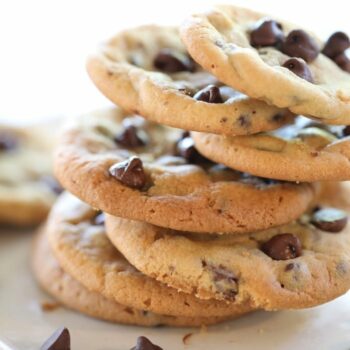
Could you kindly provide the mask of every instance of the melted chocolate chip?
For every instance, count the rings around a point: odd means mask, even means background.
[[[187,71],[192,72],[195,70],[195,66],[193,60],[187,55],[180,52],[174,50],[174,49],[165,48],[160,50],[154,59],[153,63],[155,68],[161,71],[168,73],[174,73],[183,71]]]
[[[261,247],[261,249],[264,253],[270,257],[275,260],[284,260],[293,259],[300,256],[302,253],[302,248],[301,243],[298,237],[292,234],[285,233],[287,234],[279,234],[273,237],[268,241],[264,243]]]
[[[197,164],[199,164],[209,162],[209,160],[201,155],[197,150],[194,143],[193,139],[190,137],[186,137],[179,140],[176,146],[176,155],[180,156],[184,158],[185,158],[188,163]]]
[[[16,148],[18,144],[18,140],[16,136],[13,134],[9,132],[4,131],[0,131],[0,152],[2,151],[6,151],[11,150]]]
[[[311,223],[319,229],[323,231],[331,232],[333,233],[337,233],[343,230],[347,224],[348,218],[347,214],[343,211],[338,209],[332,208],[323,208],[313,213],[311,220]]]
[[[93,219],[93,224],[97,226],[103,226],[105,223],[105,214],[103,212],[99,211]]]
[[[146,176],[144,172],[143,165],[141,159],[135,156],[133,156],[127,160],[117,163],[110,167],[109,172],[110,174],[125,185],[129,187],[137,189],[141,189],[145,186],[146,182]]]
[[[350,40],[348,36],[348,35],[343,32],[336,32],[330,36],[327,41],[322,51],[323,54],[331,58],[333,58],[339,55],[340,54],[344,53],[344,51],[350,47]]]
[[[349,73],[350,73],[350,60],[346,53],[345,52],[340,54],[335,57],[334,58],[334,62],[343,70]]]
[[[70,340],[70,334],[67,328],[61,328],[57,329],[45,342],[40,348],[40,350],[69,350],[71,349]]]
[[[132,148],[144,146],[148,143],[148,138],[144,131],[143,130],[139,130],[136,126],[132,125],[128,125],[124,127],[124,128],[114,139],[114,141],[118,144],[128,148]]]
[[[311,62],[316,59],[319,53],[319,49],[317,44],[314,40],[309,34],[302,30],[292,30],[288,35],[286,39],[283,43],[281,49],[282,52],[292,57],[296,57],[304,59],[307,62]]]
[[[163,350],[162,348],[152,343],[150,340],[143,336],[139,336],[137,340],[136,346],[131,349],[132,350]]]
[[[209,103],[223,103],[223,101],[220,93],[220,89],[216,86],[211,84],[196,93],[193,98],[199,101],[201,101]]]
[[[297,58],[291,58],[286,61],[282,66],[288,69],[301,78],[311,83],[313,82],[313,79],[312,74],[306,63],[301,59]]]
[[[273,46],[277,46],[283,41],[284,37],[281,24],[273,20],[265,20],[258,23],[255,28],[251,31],[250,36],[250,42],[252,46],[257,47]]]

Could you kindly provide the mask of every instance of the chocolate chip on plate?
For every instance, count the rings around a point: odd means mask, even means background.
[[[337,233],[343,230],[347,224],[348,218],[347,213],[341,210],[334,208],[323,208],[314,212],[311,219],[311,223],[319,229],[323,231],[331,232],[333,233]]]
[[[350,60],[348,56],[345,52],[343,52],[333,58],[334,62],[343,70],[349,73],[350,73]]]
[[[312,74],[306,63],[301,59],[297,58],[289,58],[282,66],[288,69],[301,78],[311,83],[313,82],[313,79]]]
[[[323,54],[331,58],[333,58],[344,52],[344,51],[350,47],[350,40],[347,34],[343,32],[338,31],[338,32],[333,33],[328,39],[322,51]]]
[[[109,172],[110,174],[125,185],[129,187],[137,189],[141,189],[145,186],[146,182],[146,177],[141,159],[135,156],[132,156],[127,160],[117,163],[110,167]]]
[[[70,340],[70,334],[68,329],[64,327],[60,327],[62,328],[57,329],[45,342],[40,348],[40,350],[69,350],[71,349]]]
[[[276,46],[280,44],[284,40],[284,35],[281,24],[273,20],[263,20],[262,22],[258,22],[255,27],[250,34],[250,41],[251,45],[255,47]]]
[[[146,133],[142,130],[133,125],[128,125],[124,127],[124,128],[120,133],[115,136],[114,141],[118,144],[128,148],[132,148],[144,146],[147,144],[148,140]]]
[[[312,62],[318,56],[319,52],[319,48],[317,44],[313,38],[309,34],[302,30],[292,30],[288,35],[285,40],[282,44],[281,49],[282,52],[292,57],[296,57],[304,59],[307,62]]]
[[[194,143],[193,139],[190,137],[186,137],[179,140],[176,146],[176,155],[183,157],[188,163],[197,164],[205,163],[209,162],[209,160],[200,154],[197,150]]]
[[[302,253],[302,248],[301,243],[298,237],[292,234],[286,233],[284,234],[278,234],[273,237],[268,241],[262,244],[261,249],[264,253],[270,257],[275,260],[284,260],[293,259],[300,256]]]
[[[11,150],[17,147],[18,143],[18,140],[16,136],[9,132],[4,131],[0,131],[0,151],[6,151]]]
[[[348,125],[344,127],[342,131],[342,136],[345,137],[350,136],[350,125]]]
[[[130,349],[133,350],[163,350],[162,348],[154,344],[147,338],[143,336],[139,336],[137,340],[136,346]]]
[[[193,61],[189,56],[185,54],[169,48],[165,48],[160,50],[154,59],[153,63],[155,68],[161,71],[168,73],[174,73],[183,71],[187,71],[192,72],[196,69]]]
[[[221,96],[220,89],[216,86],[212,84],[211,84],[197,92],[193,97],[195,99],[199,101],[201,101],[209,103],[223,103],[222,97]]]

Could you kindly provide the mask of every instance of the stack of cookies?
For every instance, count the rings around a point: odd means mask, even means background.
[[[106,43],[88,60],[87,69],[93,83],[117,106],[92,112],[75,119],[64,130],[55,156],[55,174],[67,192],[60,197],[52,210],[46,225],[36,239],[33,258],[35,274],[44,288],[66,305],[90,315],[116,322],[143,325],[193,326],[217,323],[258,309],[277,310],[308,308],[331,300],[350,290],[350,228],[347,224],[349,205],[347,184],[338,181],[350,180],[350,128],[344,125],[350,124],[350,62],[346,52],[350,42],[346,34],[337,31],[325,43],[298,27],[253,11],[231,6],[221,6],[211,11],[188,18],[180,28],[148,25],[121,32]]]

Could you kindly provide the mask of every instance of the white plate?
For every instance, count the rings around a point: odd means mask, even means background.
[[[95,320],[61,308],[48,312],[42,312],[40,304],[51,299],[39,290],[32,278],[29,265],[30,233],[0,232],[0,349],[37,350],[46,338],[57,328],[63,325],[70,329],[72,340],[72,350],[127,350],[134,346],[136,338],[141,335],[145,335],[166,350],[225,350],[232,349],[247,350],[288,349],[346,350],[350,349],[350,293],[328,304],[308,310],[269,313],[265,312],[258,312],[216,327],[210,327],[206,330],[161,328],[145,328],[115,325]],[[183,345],[182,337],[189,333],[194,333],[188,340],[188,345]]]

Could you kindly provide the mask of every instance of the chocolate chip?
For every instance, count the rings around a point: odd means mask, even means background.
[[[344,52],[344,51],[350,47],[350,40],[347,34],[343,33],[345,32],[336,32],[329,37],[322,51],[323,54],[331,58],[333,58]]]
[[[283,41],[284,37],[281,24],[273,20],[265,20],[261,22],[258,22],[255,28],[251,31],[250,36],[250,42],[252,46],[256,47],[273,46],[277,46]]]
[[[289,271],[293,270],[295,266],[295,264],[294,263],[290,263],[285,266],[285,270],[286,272]]]
[[[70,340],[70,334],[68,329],[63,327],[58,329],[45,341],[45,342],[40,348],[40,350],[69,350],[71,349]]]
[[[288,35],[286,39],[282,44],[281,51],[286,54],[292,57],[296,57],[304,59],[307,62],[312,62],[317,57],[319,53],[319,49],[317,44],[314,40],[309,34],[302,30],[292,30]]]
[[[345,52],[340,54],[335,57],[334,58],[334,62],[343,70],[349,73],[350,73],[350,60],[346,53]]]
[[[49,175],[45,175],[40,178],[40,180],[45,183],[46,183],[49,188],[56,194],[58,195],[62,193],[63,191],[63,189],[58,182],[53,176]]]
[[[343,137],[350,136],[350,125],[346,126],[345,126],[342,131],[342,135]]]
[[[139,336],[141,337],[138,337],[137,342],[135,347],[131,348],[131,350],[163,350],[162,348],[152,343],[150,340],[143,336]]]
[[[286,61],[282,66],[288,69],[301,78],[311,83],[313,82],[313,79],[311,71],[303,60],[298,58],[291,58]]]
[[[117,163],[110,167],[109,172],[110,174],[125,185],[132,188],[140,189],[144,187],[146,183],[146,176],[144,172],[143,165],[141,159],[135,156],[133,156],[127,160]]]
[[[196,93],[193,98],[199,101],[201,101],[209,103],[223,103],[219,88],[215,85],[211,84]]]
[[[0,131],[0,151],[6,151],[11,150],[16,148],[18,144],[18,141],[17,137],[13,134],[9,132],[4,131]]]
[[[99,211],[98,211],[96,215],[93,219],[93,224],[97,226],[103,226],[105,223],[105,214],[103,212]]]
[[[311,220],[311,223],[319,229],[323,231],[331,232],[333,233],[337,233],[343,230],[347,224],[348,218],[347,214],[343,211],[338,209],[332,208],[323,208],[313,213]]]
[[[179,140],[176,146],[176,154],[186,159],[188,163],[197,164],[205,163],[209,162],[209,160],[201,155],[197,150],[194,143],[193,139],[190,137],[186,137],[184,138]]]
[[[187,71],[192,72],[195,70],[195,66],[193,60],[187,55],[170,48],[165,48],[160,50],[154,59],[153,63],[155,68],[161,71],[168,73],[174,73],[183,71]]]
[[[148,138],[146,134],[143,130],[138,129],[136,126],[132,125],[128,125],[124,127],[124,128],[114,139],[114,141],[118,144],[128,148],[132,148],[144,146],[148,143]]]
[[[278,234],[270,239],[270,240],[266,242],[261,246],[261,250],[270,257],[275,260],[285,260],[292,259],[298,257],[302,254],[302,248],[301,243],[298,237],[292,234],[284,233],[286,234]]]

